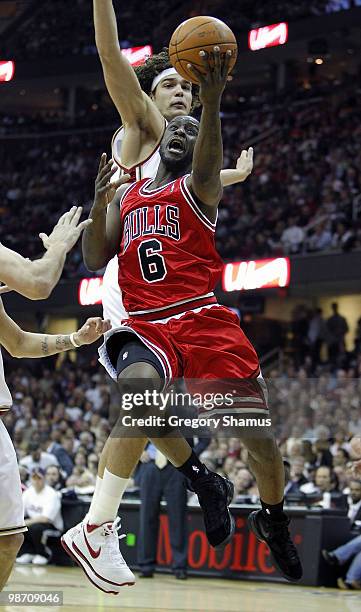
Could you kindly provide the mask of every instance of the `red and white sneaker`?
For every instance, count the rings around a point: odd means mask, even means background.
[[[65,533],[60,540],[64,549],[83,570],[94,586],[107,593],[118,594],[122,586],[135,584],[135,576],[128,567],[119,549],[119,539],[126,538],[125,534],[119,536],[118,532],[121,527],[119,516],[113,523],[107,522],[100,525],[90,525],[86,516],[83,521]]]

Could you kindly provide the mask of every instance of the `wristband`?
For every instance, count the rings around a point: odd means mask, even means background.
[[[70,341],[75,348],[78,348],[82,345],[77,344],[75,341],[74,336],[76,332],[72,333],[71,333],[69,337]]]

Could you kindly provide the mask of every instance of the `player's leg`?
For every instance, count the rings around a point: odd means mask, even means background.
[[[21,484],[17,460],[16,453],[8,432],[1,418],[0,419],[0,590],[3,588],[10,574],[18,552],[24,541],[24,537],[22,532],[26,531],[24,519]]]
[[[2,591],[9,577],[16,559],[17,554],[21,547],[24,541],[24,537],[22,533],[14,534],[0,537],[0,591]]]
[[[141,429],[144,434],[143,444],[146,436],[189,481],[192,488],[199,496],[201,507],[207,497],[207,506],[211,514],[218,517],[218,523],[207,526],[207,535],[212,546],[223,546],[232,536],[234,529],[234,522],[229,513],[228,506],[233,494],[233,485],[216,474],[210,474],[205,466],[198,458],[182,435],[174,430],[169,431],[161,427],[156,436],[151,430]],[[112,370],[109,366],[109,362],[117,367],[118,376],[125,363],[129,363],[135,359],[149,364],[155,368],[163,382],[177,377],[178,359],[170,340],[170,335],[164,325],[143,324],[137,327],[137,336],[128,328],[120,334],[114,334],[114,340],[109,339],[105,345],[106,351],[100,350],[101,361],[112,376]],[[105,476],[100,482],[101,495],[92,502],[90,511],[96,515],[96,506],[102,504],[98,499],[103,498],[103,483],[106,476],[114,498],[117,494],[119,502],[123,491],[122,486],[131,473],[131,464],[126,468],[121,458],[127,453],[126,445],[127,433],[122,431],[121,436],[115,427],[107,443],[106,456],[115,458],[112,467],[106,460]],[[147,338],[157,350],[157,356],[140,339]],[[142,434],[138,432],[137,437],[140,443],[138,454],[140,456],[142,448]],[[167,376],[167,363],[172,375]],[[103,469],[103,460],[99,469]],[[124,345],[124,337],[128,344]],[[136,383],[139,387],[140,380]],[[122,477],[122,481],[116,479]],[[133,371],[132,376],[136,377]]]
[[[191,379],[203,379],[208,377],[209,381],[199,380],[206,383],[205,389],[214,393],[221,390],[223,398],[229,393],[232,398],[231,406],[224,400],[224,405],[202,411],[210,417],[215,410],[218,415],[226,414],[246,418],[259,419],[264,425],[253,430],[248,428],[240,429],[238,434],[247,446],[250,458],[250,467],[254,473],[260,492],[262,509],[252,513],[249,518],[249,526],[260,540],[267,542],[276,566],[288,580],[299,580],[302,575],[302,568],[297,551],[291,539],[288,528],[289,520],[283,511],[284,477],[284,469],[280,453],[270,428],[265,426],[264,419],[270,417],[267,402],[267,391],[259,370],[258,357],[253,347],[240,328],[238,316],[222,306],[198,313],[196,320],[184,321],[181,340],[185,347],[188,367],[187,376]],[[189,336],[198,338],[196,345],[190,346]],[[232,429],[230,435],[236,435]]]
[[[85,572],[91,582],[100,589],[109,593],[119,593],[121,586],[134,584],[135,580],[134,576],[127,566],[119,550],[118,541],[119,537],[118,532],[120,528],[118,514],[119,505],[132,473],[138,461],[146,443],[146,438],[140,430],[132,429],[132,437],[125,437],[126,433],[125,428],[120,424],[122,414],[118,420],[107,443],[103,476],[96,501],[80,525],[63,535],[62,544],[65,549],[77,562]],[[119,366],[118,383],[120,391],[133,388],[133,392],[139,392],[139,385],[143,379],[147,387],[154,381],[156,387],[160,380],[157,370],[150,363],[140,362],[131,364],[122,370]],[[124,344],[124,352],[130,351],[130,347]]]

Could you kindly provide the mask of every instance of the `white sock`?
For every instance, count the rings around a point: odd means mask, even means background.
[[[105,468],[103,479],[97,477],[96,487],[89,511],[88,518],[88,523],[99,525],[107,521],[112,522],[114,521],[117,515],[120,502],[124,492],[129,482],[129,478],[124,479],[111,473]]]
[[[88,513],[86,514],[85,518],[87,522],[89,519],[89,516],[93,514],[97,505],[103,480],[99,475],[96,476],[96,480],[95,489],[92,498]]]

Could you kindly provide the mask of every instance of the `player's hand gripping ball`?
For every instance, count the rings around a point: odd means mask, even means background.
[[[234,35],[230,28],[223,22],[216,18],[208,16],[198,16],[187,20],[182,23],[177,27],[172,36],[169,45],[169,54],[171,63],[180,75],[185,79],[194,83],[198,83],[195,76],[188,68],[188,64],[195,66],[200,72],[204,73],[204,66],[198,53],[202,50],[206,51],[210,56],[216,45],[220,48],[221,57],[224,57],[227,51],[231,50],[231,55],[228,72],[232,70],[235,64],[237,57],[237,43]]]

